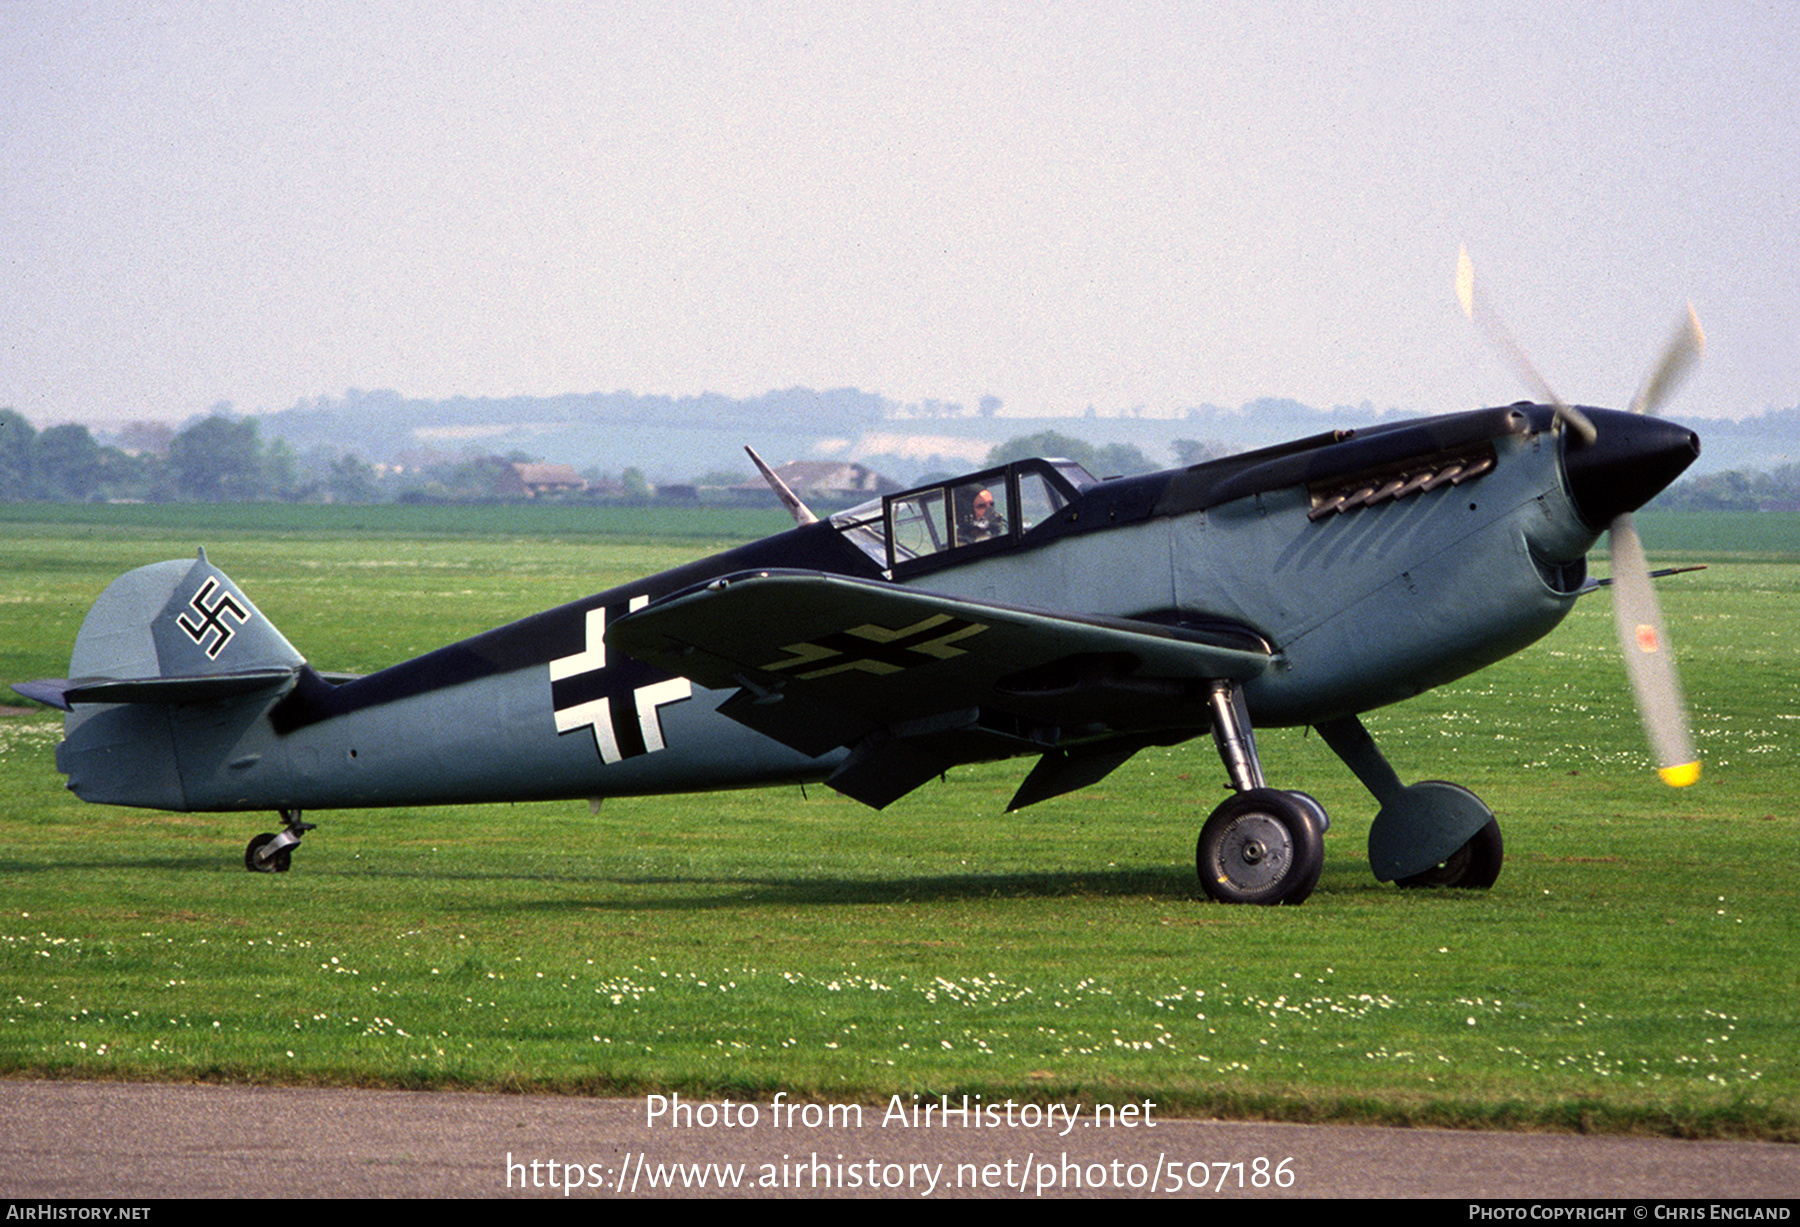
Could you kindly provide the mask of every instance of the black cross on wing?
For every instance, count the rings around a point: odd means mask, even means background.
[[[791,675],[806,681],[850,670],[880,675],[896,673],[911,667],[952,658],[967,651],[957,643],[988,629],[986,625],[939,613],[897,629],[867,624],[807,641],[783,646],[790,656],[762,667],[771,672],[798,670]]]

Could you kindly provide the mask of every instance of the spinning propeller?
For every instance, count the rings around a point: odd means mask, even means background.
[[[1606,517],[1615,618],[1628,673],[1662,779],[1672,786],[1684,786],[1698,779],[1701,768],[1691,742],[1681,688],[1673,666],[1659,606],[1640,540],[1628,510]],[[1589,415],[1561,400],[1531,364],[1477,288],[1470,258],[1464,248],[1459,254],[1456,281],[1457,296],[1464,312],[1480,326],[1524,382],[1553,407],[1556,419],[1566,432],[1565,450],[1572,486],[1578,485],[1576,469],[1585,467],[1613,478],[1621,463],[1641,454],[1649,458],[1665,448],[1664,443],[1629,440],[1615,446],[1606,441]],[[1631,413],[1643,417],[1658,407],[1678,385],[1704,350],[1704,336],[1691,305],[1653,370],[1630,404]],[[1603,459],[1583,460],[1583,452],[1612,453]],[[1631,423],[1624,415],[1609,414],[1611,422]],[[1592,500],[1603,508],[1609,499]]]

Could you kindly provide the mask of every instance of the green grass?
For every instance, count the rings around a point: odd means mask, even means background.
[[[1100,785],[1010,816],[1002,812],[1024,764],[962,769],[877,814],[820,787],[583,804],[323,813],[287,876],[246,875],[240,851],[266,816],[166,814],[85,806],[64,792],[52,761],[58,721],[38,714],[0,718],[0,1072],[31,1075],[634,1092],[765,1098],[777,1088],[833,1100],[941,1093],[1120,1102],[1149,1097],[1164,1113],[1800,1139],[1800,822],[1794,815],[1800,520],[1764,516],[1751,537],[1694,517],[1642,518],[1658,562],[1708,560],[1711,569],[1662,583],[1707,774],[1690,790],[1665,790],[1650,773],[1613,643],[1607,595],[1590,596],[1549,640],[1483,673],[1367,720],[1406,778],[1451,778],[1475,788],[1502,817],[1509,861],[1491,893],[1402,893],[1370,877],[1363,846],[1374,805],[1316,737],[1276,729],[1259,739],[1273,781],[1315,793],[1334,815],[1321,887],[1300,909],[1229,908],[1197,899],[1190,854],[1197,826],[1223,793],[1223,773],[1209,743],[1147,751]],[[1,534],[0,681],[59,675],[84,609],[114,573],[200,544],[321,667],[365,670],[740,539],[734,525],[686,522],[679,536],[533,537],[505,518],[458,530],[334,521],[274,524],[201,508],[193,521],[111,523],[105,508],[82,520],[15,519]]]

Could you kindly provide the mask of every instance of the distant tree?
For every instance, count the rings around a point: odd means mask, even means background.
[[[284,501],[299,501],[304,497],[303,484],[299,474],[298,458],[292,446],[285,439],[277,438],[270,442],[263,455],[261,463],[263,488],[276,499]]]
[[[346,453],[331,463],[327,486],[333,502],[359,504],[377,501],[378,491],[373,467],[354,453]]]
[[[31,497],[32,455],[36,431],[26,419],[13,408],[0,409],[0,498],[15,500]]]
[[[1098,448],[1081,440],[1052,431],[1045,431],[1026,436],[1016,437],[991,449],[987,459],[988,465],[994,466],[1029,457],[1040,456],[1073,460],[1097,476],[1132,475],[1151,471],[1156,467],[1135,445],[1115,443]]]
[[[1135,445],[1120,443],[1111,443],[1097,449],[1096,458],[1099,467],[1093,470],[1097,476],[1130,476],[1154,471],[1158,466],[1153,462]]]
[[[991,418],[995,416],[1003,404],[1001,399],[990,394],[982,397],[979,402],[979,413],[984,418]]]
[[[166,456],[171,445],[175,432],[168,424],[160,422],[134,421],[126,424],[120,431],[118,437],[118,446],[127,453]]]
[[[1179,465],[1184,467],[1198,464],[1222,454],[1221,450],[1213,445],[1197,440],[1184,438],[1174,440],[1171,444],[1171,448]]]
[[[988,466],[996,466],[1016,460],[1039,456],[1069,459],[1090,468],[1097,462],[1095,448],[1084,441],[1053,431],[1042,431],[1030,435],[1014,437],[992,449],[987,458]]]
[[[100,460],[103,470],[102,491],[106,496],[155,501],[165,497],[161,488],[167,485],[167,466],[164,457],[156,455],[132,455],[117,447],[100,448]]]
[[[632,499],[650,499],[653,495],[653,491],[642,471],[635,467],[628,467],[621,472],[620,480],[623,496]]]
[[[1800,505],[1800,485],[1794,480],[1800,469],[1793,465],[1788,465],[1771,472],[1732,470],[1683,479],[1662,492],[1652,503],[1654,508],[1670,510],[1731,511],[1785,510]]]
[[[512,462],[494,454],[464,460],[443,477],[449,498],[456,500],[477,499],[505,499],[523,497],[525,489]]]
[[[232,420],[219,415],[199,420],[176,434],[170,443],[169,462],[174,479],[175,492],[178,497],[208,502],[245,501],[261,495],[266,489],[255,420],[251,419]]]
[[[101,449],[84,425],[68,424],[49,428],[37,435],[32,448],[33,487],[38,497],[55,500],[87,500],[100,492],[107,477],[107,468]]]

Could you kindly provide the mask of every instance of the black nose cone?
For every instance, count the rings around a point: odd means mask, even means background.
[[[1587,409],[1583,410],[1594,423],[1598,437],[1592,444],[1584,444],[1576,437],[1564,432],[1564,466],[1571,495],[1579,515],[1587,525],[1599,531],[1618,516],[1638,509],[1670,484],[1699,456],[1699,436],[1686,428],[1654,417],[1611,410]]]

